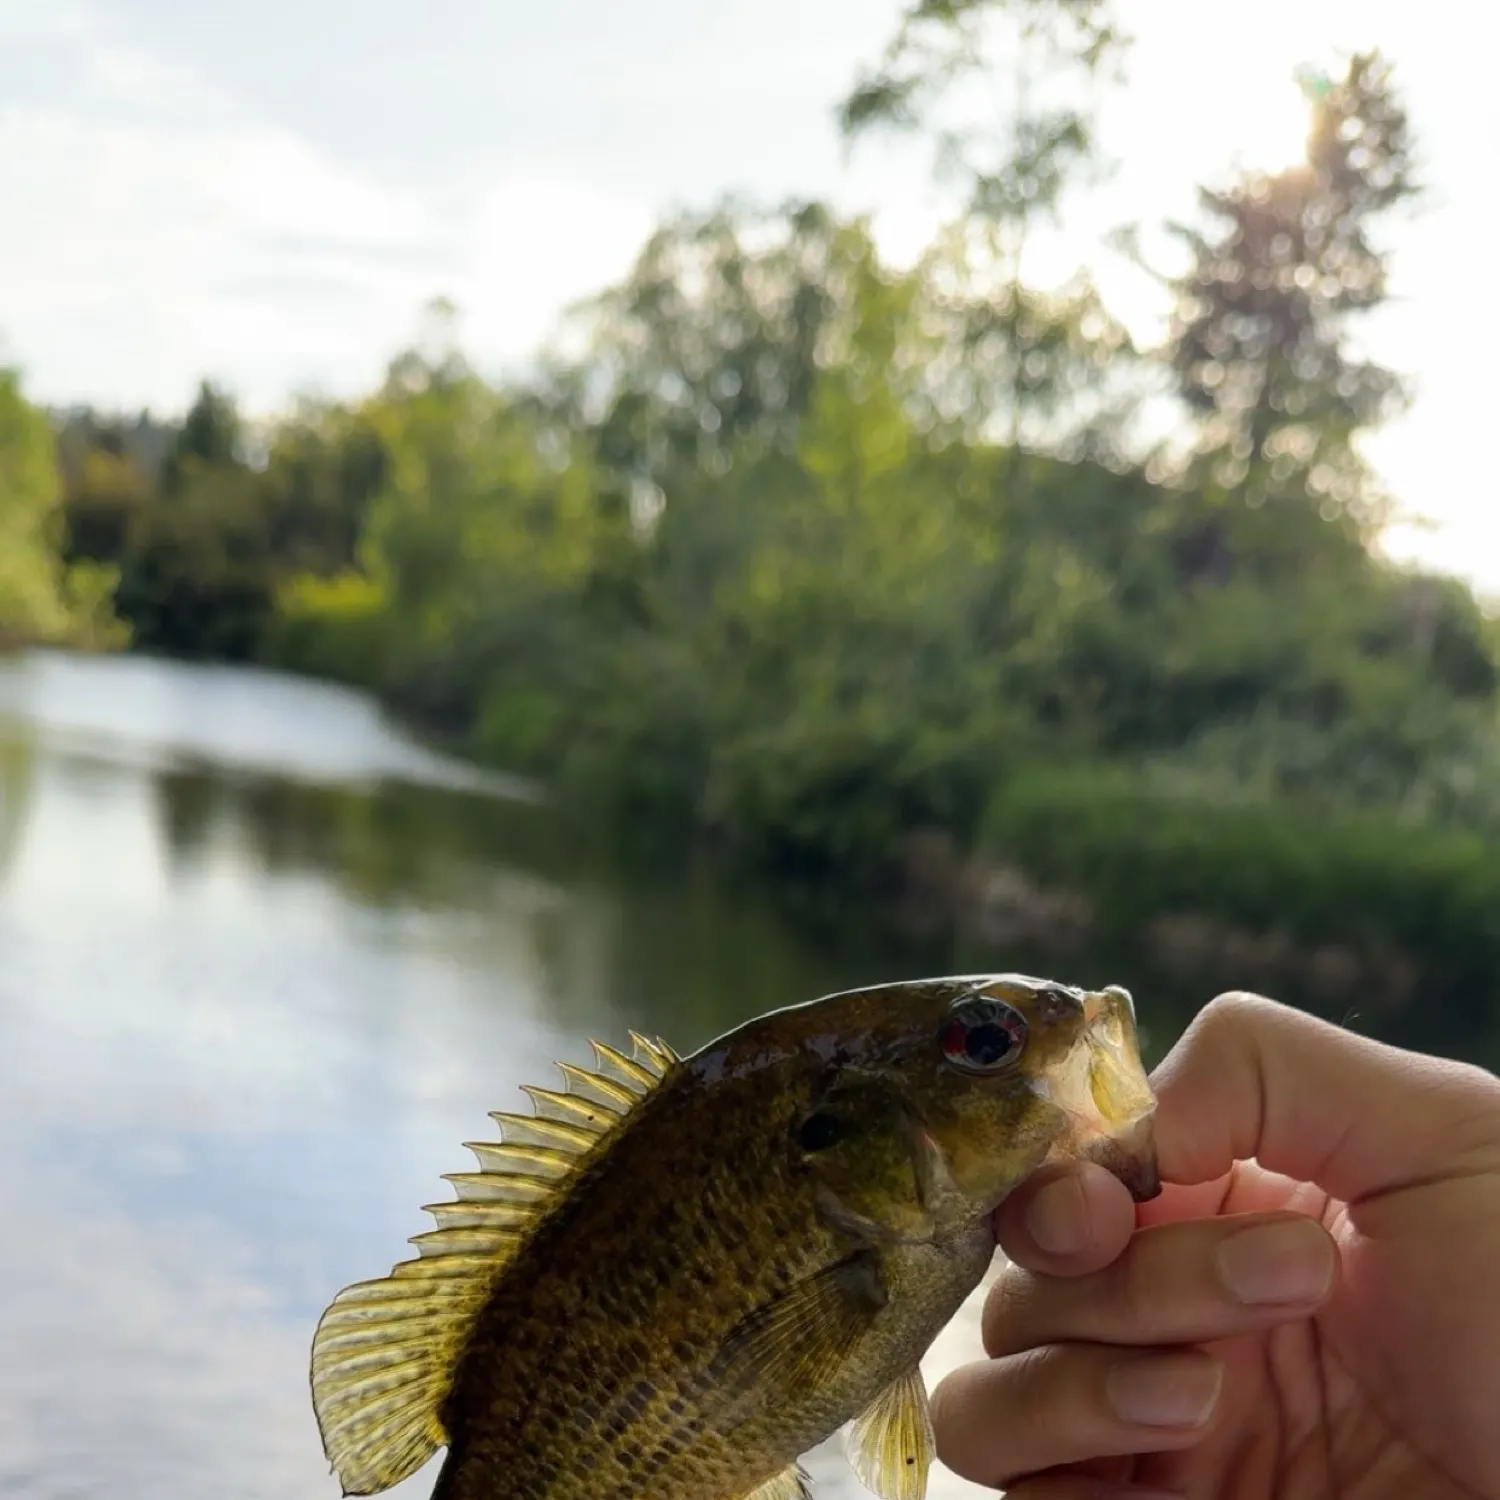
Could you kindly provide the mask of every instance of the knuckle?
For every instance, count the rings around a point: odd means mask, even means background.
[[[977,1485],[1008,1491],[1022,1478],[1046,1474],[1063,1465],[1112,1457],[1131,1450],[1120,1444],[1139,1441],[1136,1432],[1123,1436],[1109,1405],[1107,1391],[1108,1351],[1076,1344],[1039,1345],[999,1360],[963,1367],[944,1378],[931,1393],[930,1408],[938,1457],[951,1471]]]
[[[1472,1064],[1434,1059],[1428,1083],[1431,1115],[1441,1121],[1440,1138],[1432,1144],[1454,1170],[1468,1163],[1492,1164],[1500,1153],[1500,1078]]]
[[[1019,1267],[1009,1265],[995,1280],[984,1303],[981,1318],[981,1340],[986,1353],[992,1358],[1014,1352],[1023,1345],[1028,1309],[1034,1304],[1035,1290],[1034,1278]]]
[[[1035,1380],[1029,1374],[1033,1359],[1023,1355],[982,1367],[966,1366],[950,1373],[934,1389],[928,1401],[938,1458],[963,1479],[999,1488],[1012,1476],[1018,1448],[1023,1448],[1038,1396]]]
[[[1158,1320],[1162,1297],[1156,1269],[1156,1257],[1142,1252],[1144,1243],[1139,1237],[1123,1256],[1110,1267],[1108,1273],[1110,1282],[1102,1300],[1109,1309],[1108,1322],[1120,1334],[1137,1334],[1148,1329]]]
[[[1184,1044],[1216,1050],[1232,1043],[1254,1030],[1270,1016],[1282,1014],[1285,1009],[1277,1002],[1254,992],[1236,990],[1221,993],[1208,1002],[1200,1011],[1188,1028],[1184,1038]]]
[[[961,1428],[961,1403],[956,1399],[955,1374],[948,1374],[930,1392],[928,1402],[935,1444],[941,1457],[952,1451],[956,1432]]]
[[[1059,1350],[1050,1346],[1026,1350],[1006,1359],[1006,1397],[1004,1417],[990,1412],[987,1427],[989,1435],[982,1458],[972,1466],[976,1471],[964,1477],[998,1488],[1005,1488],[1015,1478],[1053,1460],[1053,1453],[1037,1451],[1039,1437],[1054,1437],[1058,1427],[1066,1429],[1073,1425],[1060,1411]]]
[[[1500,1076],[1468,1061],[1454,1060],[1448,1063],[1454,1085],[1466,1102],[1479,1112],[1491,1113],[1500,1110]]]

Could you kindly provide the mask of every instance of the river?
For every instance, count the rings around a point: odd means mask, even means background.
[[[486,777],[420,748],[359,694],[252,669],[32,653],[0,658],[0,1133],[0,1493],[23,1500],[154,1500],[184,1494],[227,1500],[338,1500],[321,1453],[305,1385],[308,1344],[318,1314],[340,1285],[384,1272],[431,1223],[418,1207],[448,1193],[438,1174],[466,1168],[461,1141],[494,1137],[487,1111],[524,1106],[519,1084],[553,1081],[552,1059],[587,1057],[586,1035],[621,1040],[629,1026],[663,1035],[685,1051],[751,1014],[847,986],[926,972],[944,961],[893,941],[884,921],[855,913],[832,942],[750,896],[699,878],[623,879],[566,853],[545,807],[521,785]],[[829,1500],[863,1496],[831,1445],[809,1464]],[[979,1350],[968,1316],[957,1321],[928,1360],[929,1375]],[[1085,953],[1068,970],[1088,983],[1123,977]],[[933,1500],[983,1493],[938,1472]],[[426,1496],[435,1463],[392,1494]],[[1185,998],[1151,1040],[1156,1052],[1180,1025]]]
[[[212,1495],[218,1500],[335,1500],[306,1394],[306,1350],[318,1312],[343,1283],[384,1272],[430,1222],[418,1207],[448,1193],[438,1174],[465,1168],[462,1140],[493,1137],[489,1109],[525,1107],[519,1084],[554,1081],[553,1058],[577,1058],[587,1033],[618,1040],[633,1025],[690,1048],[748,1014],[883,974],[829,955],[764,909],[701,884],[622,885],[569,865],[547,834],[546,810],[411,743],[358,694],[253,670],[32,653],[0,660],[0,1223],[0,1493],[24,1500],[158,1500],[165,1495]],[[811,1465],[828,1497],[862,1495],[832,1450]],[[435,1463],[392,1494],[426,1496]]]

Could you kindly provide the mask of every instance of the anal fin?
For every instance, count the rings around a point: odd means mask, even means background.
[[[915,1367],[888,1386],[850,1426],[845,1439],[846,1454],[857,1477],[864,1487],[883,1500],[924,1500],[929,1472],[936,1449],[927,1393],[919,1367]]]
[[[799,1462],[795,1462],[786,1469],[769,1479],[745,1496],[743,1500],[811,1500],[812,1490],[810,1477]]]

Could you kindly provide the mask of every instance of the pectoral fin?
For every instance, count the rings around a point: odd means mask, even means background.
[[[928,1399],[920,1369],[915,1367],[894,1382],[852,1423],[846,1434],[846,1453],[859,1481],[882,1500],[923,1500],[935,1446]]]
[[[721,1348],[717,1379],[739,1391],[753,1390],[781,1398],[821,1386],[835,1373],[887,1300],[873,1253],[864,1250],[800,1283],[745,1317]]]

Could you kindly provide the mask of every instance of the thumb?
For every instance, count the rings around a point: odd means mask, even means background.
[[[1340,1029],[1297,1010],[1248,994],[1228,994],[1206,1006],[1152,1078],[1158,1101],[1156,1126],[1161,1175],[1170,1183],[1193,1184],[1216,1180],[1238,1160],[1255,1159],[1266,1170],[1315,1185],[1347,1203],[1435,1177],[1500,1164],[1500,1079],[1473,1066],[1401,1050]]]

